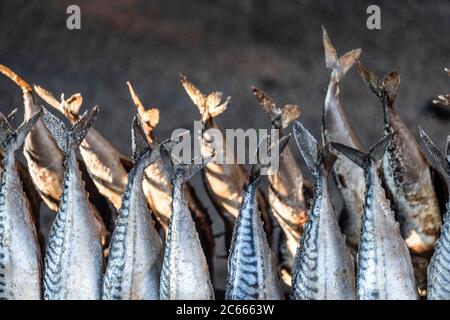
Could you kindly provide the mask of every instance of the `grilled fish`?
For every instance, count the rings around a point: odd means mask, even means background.
[[[18,170],[15,153],[23,143],[25,138],[41,116],[41,111],[39,110],[20,126],[17,130],[13,130],[4,115],[0,113],[0,148],[3,153],[3,169],[0,188],[0,299],[14,299],[37,300],[42,298],[41,282],[42,262],[35,222],[31,214],[28,202],[26,198]]]
[[[242,201],[242,193],[244,186],[248,181],[248,177],[244,167],[234,161],[229,161],[225,164],[218,163],[215,161],[211,161],[202,172],[202,175],[206,190],[217,211],[223,219],[225,226],[225,234],[226,248],[230,247],[234,222],[239,212]],[[227,142],[223,138],[223,150],[214,150],[215,143],[214,138],[206,131],[213,128],[216,132],[220,130],[213,119],[227,109],[230,99],[230,96],[222,103],[222,92],[213,92],[208,95],[204,95],[198,88],[188,81],[184,75],[180,75],[180,80],[183,86],[190,98],[201,114],[202,126],[202,134],[200,140],[201,150],[201,154],[208,155],[215,151],[215,154],[223,154],[223,159],[234,159],[234,151],[227,146]],[[262,192],[258,189],[257,193],[258,203],[264,223],[264,228],[270,240],[272,229],[272,221],[269,213],[267,200]]]
[[[286,244],[287,253],[285,257],[284,265],[291,271],[293,260],[295,256],[302,232],[307,219],[306,210],[310,199],[305,199],[304,189],[308,188],[306,194],[312,193],[305,184],[305,180],[301,171],[300,167],[295,159],[289,146],[286,146],[284,152],[280,154],[279,161],[279,168],[277,172],[268,176],[269,186],[268,199],[273,213],[284,233]],[[293,121],[300,115],[300,107],[297,105],[287,104],[282,108],[278,108],[272,98],[262,91],[254,87],[252,87],[253,93],[264,110],[268,115],[272,124],[272,128],[279,130],[281,136],[283,136],[283,132],[289,125]]]
[[[366,182],[366,191],[364,215],[359,247],[357,265],[357,298],[361,300],[412,300],[417,299],[417,291],[410,254],[404,240],[401,235],[399,225],[395,220],[394,213],[391,209],[381,182],[378,172],[383,157],[392,139],[391,133],[372,147],[368,154],[341,144],[332,142],[333,147],[342,153],[359,166],[364,169]]]
[[[450,300],[450,217],[450,202],[447,206],[447,212],[445,213],[444,220],[440,235],[436,243],[435,249],[428,268],[428,275],[427,298],[430,300]],[[447,146],[444,154],[438,149],[424,131],[420,128],[420,134],[427,148],[436,161],[442,168],[447,176],[450,177],[450,135],[447,139]]]
[[[148,166],[145,170],[143,182],[143,189],[149,206],[164,229],[167,233],[170,221],[172,201],[172,186],[164,171],[162,160],[158,159]],[[184,195],[195,223],[203,249],[205,253],[210,271],[212,273],[214,250],[214,238],[210,218],[206,209],[198,198],[192,186],[187,181],[182,186]],[[142,127],[145,133],[147,142],[151,148],[155,148],[158,141],[154,136],[153,132],[159,121],[159,110],[155,108],[150,108],[146,109],[133,88],[130,82],[126,82],[129,88],[130,94],[140,116]]]
[[[426,254],[433,250],[442,222],[437,200],[430,171],[430,165],[410,131],[394,108],[394,104],[397,94],[401,76],[393,70],[381,82],[374,74],[358,63],[358,71],[371,90],[379,97],[383,105],[385,128],[385,135],[395,133],[383,159],[383,169],[387,192],[393,196],[393,204],[402,234],[412,253],[419,254]]]
[[[163,161],[165,170],[172,184],[172,212],[167,239],[166,241],[160,283],[160,300],[199,300],[214,299],[214,293],[206,260],[197,232],[182,190],[182,184],[203,168],[211,158],[203,159],[200,164],[194,162],[190,164],[178,163],[172,160],[171,152],[163,145],[160,149],[161,157]]]
[[[60,149],[64,153],[66,170],[64,176],[63,191],[56,217],[51,228],[48,241],[48,245],[44,268],[44,299],[49,300],[95,300],[101,298],[101,283],[103,271],[103,259],[101,239],[101,225],[93,213],[93,209],[88,199],[76,158],[76,151],[92,125],[98,111],[96,106],[88,116],[87,112],[68,130],[63,123],[50,113],[44,109],[44,121],[49,130],[53,135]]]
[[[301,300],[344,300],[355,299],[355,278],[354,261],[340,229],[328,185],[328,176],[336,159],[335,155],[328,150],[328,145],[322,150],[312,135],[304,128],[300,122],[296,122],[293,129],[295,138],[301,153],[308,167],[311,171],[314,181],[314,196],[308,216],[308,221],[304,229],[304,234],[301,240],[294,264],[292,282],[291,298]]]
[[[261,172],[263,165],[268,161],[260,161],[258,158],[258,163],[252,166],[251,174],[242,196],[243,200],[241,208],[235,224],[230,252],[228,260],[228,273],[225,297],[230,300],[277,300],[284,299],[276,263],[275,258],[270,248],[263,226],[257,202],[257,192],[261,177]],[[270,153],[278,151],[280,154],[286,146],[289,140],[289,136],[284,136],[275,144],[279,150],[272,149]]]
[[[361,54],[361,49],[349,51],[339,58],[335,49],[324,27],[323,27],[323,42],[326,66],[330,71],[330,78],[326,94],[322,116],[322,138],[325,144],[334,141],[362,150],[362,146],[358,140],[355,133],[348,120],[340,99],[340,83],[343,77],[346,73],[354,64]],[[333,176],[336,184],[344,201],[344,210],[340,216],[340,222],[343,231],[346,236],[347,243],[351,246],[352,250],[357,251],[362,221],[365,185],[363,170],[337,151],[335,154],[337,158],[333,168]]]
[[[159,299],[160,274],[163,254],[161,240],[156,229],[147,205],[142,186],[142,182],[145,168],[158,159],[157,149],[152,151],[147,144],[146,137],[141,127],[141,121],[137,115],[133,121],[132,135],[133,139],[133,152],[134,166],[128,176],[128,182],[122,200],[122,206],[119,213],[119,217],[111,240],[108,261],[104,278],[102,295],[104,300],[119,299],[131,300],[152,299]]]

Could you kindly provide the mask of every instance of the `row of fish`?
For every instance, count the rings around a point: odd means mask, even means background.
[[[353,50],[339,57],[327,34],[323,28],[326,67],[330,70],[330,79],[325,98],[322,121],[322,136],[319,143],[299,121],[293,125],[294,137],[313,179],[312,183],[305,179],[289,145],[286,130],[300,115],[300,106],[289,104],[280,108],[267,94],[254,87],[253,92],[275,128],[281,132],[281,140],[266,142],[281,152],[279,170],[269,177],[268,198],[259,186],[264,160],[252,166],[250,176],[240,164],[220,164],[213,161],[214,145],[207,129],[218,127],[213,119],[227,109],[230,99],[222,100],[222,93],[215,92],[205,95],[182,75],[180,81],[201,115],[202,125],[201,145],[202,161],[184,165],[171,156],[172,140],[158,141],[153,132],[159,121],[159,109],[145,107],[129,82],[129,91],[138,112],[132,124],[132,160],[121,154],[92,126],[98,111],[98,106],[80,116],[82,97],[79,93],[57,101],[53,94],[39,86],[31,86],[7,67],[0,65],[0,71],[22,88],[26,120],[16,131],[9,124],[14,115],[0,116],[1,171],[0,214],[0,297],[8,299],[194,299],[214,299],[212,280],[215,243],[210,216],[187,180],[201,171],[207,192],[225,225],[225,243],[229,249],[227,282],[225,295],[226,299],[283,299],[288,286],[291,299],[415,299],[425,295],[430,299],[450,299],[450,224],[442,215],[446,214],[447,189],[444,177],[431,166],[420,147],[394,107],[400,80],[395,70],[380,80],[359,62],[361,49]],[[383,104],[386,136],[366,153],[347,119],[340,98],[340,84],[347,71],[355,64],[362,78]],[[41,199],[56,213],[45,252],[39,226],[39,203]],[[449,156],[443,154],[421,129],[420,134],[427,148],[446,174],[450,174]],[[330,172],[342,196],[345,210],[336,213],[328,185]],[[65,117],[73,125],[68,127],[50,112],[38,106],[36,94]],[[272,247],[272,229],[277,224],[281,227],[282,240],[277,247]],[[15,153],[23,144],[27,167],[15,159]],[[232,154],[225,141],[223,154]],[[445,105],[446,95],[436,101]],[[82,159],[76,158],[78,148]]]

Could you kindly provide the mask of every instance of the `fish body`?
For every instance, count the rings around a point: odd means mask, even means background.
[[[347,156],[353,161],[364,169],[366,181],[366,194],[364,214],[357,261],[357,298],[361,300],[415,300],[418,296],[410,254],[404,240],[401,235],[398,223],[395,219],[394,214],[386,197],[378,171],[383,156],[391,140],[391,134],[379,142],[370,151],[368,155],[357,150],[338,143],[332,143],[333,147]]]
[[[430,165],[415,139],[399,115],[394,108],[394,104],[400,81],[400,76],[394,71],[390,73],[381,81],[359,63],[358,70],[364,80],[382,102],[384,111],[385,135],[393,134],[392,141],[387,150],[382,163],[385,182],[388,194],[392,195],[393,207],[395,211],[396,217],[399,222],[402,235],[412,253],[422,255],[426,255],[432,252],[442,224],[440,211],[431,175]]]
[[[362,147],[355,133],[348,120],[340,98],[340,83],[346,72],[350,69],[361,54],[361,49],[356,49],[348,52],[339,58],[333,45],[324,27],[323,29],[323,42],[327,67],[330,71],[330,78],[326,93],[322,117],[322,135],[324,143],[328,143],[332,141],[341,143],[352,147],[361,150]],[[353,163],[343,155],[338,152],[335,154],[337,158],[333,168],[333,176],[337,186],[344,201],[344,211],[341,213],[340,220],[347,242],[353,250],[357,250],[362,222],[364,198],[365,184],[364,174],[363,170]]]
[[[259,163],[253,166],[251,175],[248,184],[245,188],[243,195],[243,202],[235,224],[228,262],[228,273],[225,298],[229,300],[279,300],[284,299],[284,297],[277,268],[276,260],[267,240],[257,202],[258,185],[260,182],[261,164]],[[279,144],[284,143],[280,151],[286,146],[289,137],[283,137]]]
[[[39,119],[41,112],[39,111],[27,120],[15,132],[10,126],[5,117],[0,113],[0,145],[3,152],[2,171],[0,190],[0,299],[27,300],[39,300],[42,296],[41,282],[42,264],[40,247],[34,219],[30,211],[30,207],[25,194],[18,170],[15,154],[16,150],[22,145],[26,136]]]
[[[429,264],[428,271],[427,299],[432,300],[450,300],[450,216],[450,203],[447,203],[447,210],[444,216],[444,222],[440,232],[440,236],[437,240],[433,255]],[[420,134],[426,146],[436,161],[442,168],[447,176],[450,177],[450,137],[447,138],[447,146],[444,154],[438,149],[424,131],[420,129]]]
[[[351,300],[356,298],[354,261],[340,229],[334,207],[328,187],[327,177],[336,159],[337,158],[326,149],[321,151],[314,137],[297,121],[294,125],[294,134],[298,145],[308,167],[312,172],[314,183],[314,196],[308,216],[308,221],[305,226],[303,235],[295,260],[292,275],[292,283],[291,298],[298,300]]]
[[[50,232],[44,270],[44,299],[49,300],[96,300],[101,298],[101,283],[103,271],[103,259],[101,239],[101,226],[94,214],[86,192],[76,158],[76,150],[91,126],[98,109],[96,107],[89,116],[83,115],[68,133],[63,123],[47,111],[44,112],[44,118],[47,126],[54,136],[59,146],[65,155],[65,161],[66,171],[64,176],[63,191],[56,217],[52,225]]]
[[[140,121],[137,116],[133,122],[133,127],[135,162],[133,169],[129,172],[128,181],[122,200],[122,205],[114,232],[111,241],[107,266],[103,282],[103,300],[115,299],[136,300],[159,299],[160,274],[163,254],[161,240],[156,230],[146,202],[142,186],[142,182],[145,168],[157,159],[147,146],[144,135],[140,128]],[[141,133],[141,138],[135,138]],[[137,145],[136,141],[141,141]]]
[[[172,214],[165,246],[160,285],[160,300],[205,300],[214,299],[214,293],[206,260],[189,208],[184,198],[182,184],[204,167],[205,163],[199,164],[172,164],[170,152],[162,146],[161,155],[168,175],[173,185],[172,190]]]

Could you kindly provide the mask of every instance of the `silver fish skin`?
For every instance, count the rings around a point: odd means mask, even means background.
[[[102,295],[104,300],[159,300],[160,275],[163,253],[161,240],[157,231],[148,208],[142,186],[142,182],[145,168],[158,159],[155,151],[151,151],[147,144],[145,136],[140,126],[140,119],[137,115],[133,121],[134,166],[128,176],[128,182],[122,198],[122,205],[113,235],[111,240],[108,261],[103,281],[103,288]]]
[[[214,293],[206,260],[194,223],[183,193],[182,184],[204,167],[211,158],[203,159],[201,164],[173,164],[170,152],[162,145],[160,151],[167,174],[173,186],[172,191],[172,214],[165,246],[160,285],[160,300],[209,300],[214,299]]]
[[[323,25],[323,43],[325,54],[326,65],[330,72],[330,78],[326,94],[322,116],[322,138],[325,143],[338,142],[352,147],[361,150],[362,147],[354,131],[349,122],[342,104],[340,96],[340,83],[345,74],[354,64],[361,54],[361,49],[351,50],[338,58],[337,53]],[[364,171],[344,156],[338,152],[334,152],[337,158],[333,168],[333,177],[339,190],[344,202],[344,210],[339,218],[348,244],[355,250],[357,250],[362,222],[365,186]]]
[[[321,150],[316,140],[303,126],[300,122],[296,122],[293,129],[297,144],[308,167],[312,172],[314,183],[314,196],[308,218],[294,264],[292,282],[291,299],[300,300],[352,300],[356,298],[354,261],[338,223],[337,217],[328,187],[327,179],[336,158],[327,148]]]
[[[4,152],[3,165],[3,170],[0,187],[0,274],[1,278],[0,285],[0,299],[27,300],[38,300],[42,298],[42,260],[36,228],[23,188],[16,162],[15,152],[23,143],[26,136],[41,116],[41,112],[39,111],[26,121],[15,131],[10,126],[6,118],[0,112],[0,145]]]
[[[309,182],[306,183],[299,165],[294,156],[288,144],[279,157],[279,169],[273,174],[268,176],[269,184],[268,199],[274,216],[284,232],[287,252],[284,257],[283,266],[291,270],[293,262],[304,226],[307,220],[306,210],[310,199],[305,197],[304,190]],[[300,108],[298,105],[288,104],[281,108],[276,105],[273,99],[261,90],[252,86],[252,91],[265,112],[268,114],[272,124],[272,128],[278,130],[281,136],[285,135],[283,131],[300,115]],[[312,194],[311,190],[308,190],[308,194]]]
[[[444,216],[444,222],[440,232],[440,236],[437,240],[433,255],[428,268],[427,300],[450,300],[450,202],[447,202],[447,210]],[[450,135],[447,139],[445,154],[440,151],[424,131],[420,128],[420,135],[430,153],[443,170],[448,178],[450,177]]]
[[[394,108],[394,104],[400,83],[400,77],[398,73],[393,71],[386,75],[382,81],[358,62],[358,71],[371,90],[379,97],[382,103],[384,112],[385,135],[393,134],[392,141],[383,159],[383,171],[387,192],[393,196],[393,205],[402,235],[412,253],[424,255],[432,252],[442,224],[440,211],[431,175],[430,165],[412,134]]]
[[[280,300],[284,298],[275,258],[267,240],[257,202],[257,196],[258,188],[261,178],[262,163],[267,163],[259,161],[252,168],[252,173],[243,194],[243,202],[235,224],[228,262],[228,272],[225,296],[226,300]],[[282,152],[289,140],[289,136],[285,136],[278,141],[278,151]]]
[[[44,120],[48,128],[53,135],[60,148],[64,153],[66,170],[64,175],[63,192],[57,214],[50,231],[47,251],[44,264],[44,300],[97,300],[101,298],[101,289],[103,270],[103,257],[101,239],[101,225],[95,217],[94,212],[87,195],[76,158],[76,150],[86,135],[96,116],[98,108],[94,108],[90,114],[85,113],[73,127],[70,131],[66,129],[63,123],[50,113],[44,109]]]
[[[64,156],[58,147],[44,123],[42,119],[39,119],[30,134],[26,136],[23,152],[26,159],[32,180],[43,200],[50,209],[54,211],[58,210],[58,202],[62,192],[62,183],[64,172]],[[25,120],[30,119],[31,116],[40,109],[37,105],[33,93],[33,88],[18,75],[4,65],[0,65],[0,72],[12,80],[22,89],[23,93],[24,108]]]
[[[410,254],[405,242],[401,235],[398,223],[395,219],[394,214],[386,197],[378,172],[383,156],[393,136],[388,135],[371,149],[368,155],[352,148],[338,143],[332,143],[333,147],[344,154],[361,167],[364,168],[366,181],[366,192],[365,207],[357,261],[357,299],[362,300],[417,300],[418,296]]]

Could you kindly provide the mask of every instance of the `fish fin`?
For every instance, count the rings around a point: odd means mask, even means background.
[[[213,159],[214,155],[211,155],[207,157],[198,157],[191,160],[191,163],[186,164],[181,162],[181,161],[172,155],[170,150],[162,143],[159,149],[160,155],[167,175],[173,184],[181,184],[187,181],[198,172],[202,169]],[[202,159],[199,163],[198,158]]]
[[[150,135],[154,128],[158,125],[160,118],[160,113],[158,109],[152,108],[146,109],[129,81],[127,83],[130,93],[132,100],[136,107],[140,117],[143,122],[143,129],[147,135]]]
[[[380,99],[383,103],[387,103],[389,106],[393,106],[394,103],[397,96],[400,83],[400,76],[397,71],[394,70],[387,74],[382,81],[373,73],[366,69],[358,60],[357,64],[357,68],[358,72],[369,87]]]
[[[389,134],[384,137],[379,141],[370,149],[369,154],[370,158],[375,162],[377,163],[382,160],[383,157],[393,137],[393,134]]]
[[[77,149],[84,139],[95,121],[99,110],[99,106],[95,106],[90,112],[86,111],[77,121],[71,128],[69,136],[69,140],[71,147]]]
[[[313,172],[317,171],[318,166],[320,165],[321,157],[321,152],[318,144],[316,140],[308,130],[298,121],[295,121],[293,128],[294,136],[297,144],[308,168]]]
[[[324,168],[325,172],[327,175],[328,176],[331,172],[334,164],[337,159],[337,156],[330,151],[330,145],[328,142],[323,149],[322,153]]]
[[[82,95],[79,93],[74,94],[67,99],[64,98],[64,94],[61,94],[61,101],[58,101],[51,92],[38,85],[33,86],[35,92],[48,104],[63,114],[67,117],[74,120],[78,117],[83,100]]]
[[[323,39],[323,43],[325,54],[325,60],[327,68],[331,70],[336,76],[339,81],[346,73],[355,63],[361,54],[361,49],[355,49],[348,52],[343,55],[339,58],[338,57],[336,50],[332,43],[324,26],[322,24]]]
[[[17,113],[18,109],[16,108],[10,112],[7,116],[6,118],[8,122],[11,122],[15,117]]]
[[[76,116],[79,114],[83,99],[82,95],[79,93],[75,93],[70,97],[66,100],[64,102],[64,109],[66,113],[69,113]]]
[[[4,114],[0,112],[0,144],[2,151],[4,151],[6,147],[13,137],[14,135],[14,131],[11,126],[8,120],[4,115]]]
[[[300,106],[298,105],[290,104],[286,104],[283,108],[281,118],[281,128],[283,129],[287,128],[290,124],[291,123],[299,117],[301,113]]]
[[[15,130],[11,127],[8,119],[0,112],[0,146],[2,150],[5,150],[7,145],[14,143],[13,149],[15,150],[19,148],[23,143],[25,138],[31,130],[39,118],[42,114],[42,110],[39,110],[32,115],[29,119],[25,121]]]
[[[31,93],[33,90],[32,86],[29,84],[17,74],[9,68],[1,64],[0,65],[0,72],[10,79],[20,87],[24,93]]]
[[[195,86],[189,81],[188,80],[186,76],[182,74],[180,74],[180,80],[185,90],[189,96],[190,98],[197,107],[202,115],[205,113],[206,96]]]
[[[19,126],[15,132],[15,142],[17,146],[18,147],[22,145],[25,139],[25,138],[32,129],[38,120],[42,115],[43,112],[42,107],[41,109],[33,114],[29,119],[25,121]]]
[[[448,151],[449,138],[447,138],[447,142],[446,151],[447,156],[442,153],[441,151],[433,142],[425,132],[422,128],[419,127],[419,129],[420,135],[426,147],[435,160],[439,165],[445,172],[446,174],[450,176],[450,171],[448,155]]]
[[[332,147],[341,153],[353,162],[359,166],[364,169],[368,166],[368,155],[358,150],[340,143],[335,142],[331,142]]]
[[[136,114],[133,120],[132,125],[132,142],[133,162],[135,162],[139,157],[139,156],[149,149],[149,146],[147,142],[146,136],[142,127],[142,123],[139,114]]]
[[[63,152],[67,152],[69,148],[68,147],[68,130],[65,124],[59,119],[45,108],[43,108],[43,119],[46,126],[52,135],[59,147]]]
[[[271,156],[274,152],[278,153],[276,155],[277,158],[281,154],[287,145],[291,136],[289,135],[284,136],[278,140],[270,144],[269,134],[262,138],[262,140],[258,148],[256,155],[256,163],[252,165],[251,169],[250,178],[250,183],[260,178],[262,168],[268,168],[271,166],[271,162],[268,160],[273,160],[276,158]],[[265,152],[264,157],[261,158],[260,151],[262,147]]]

